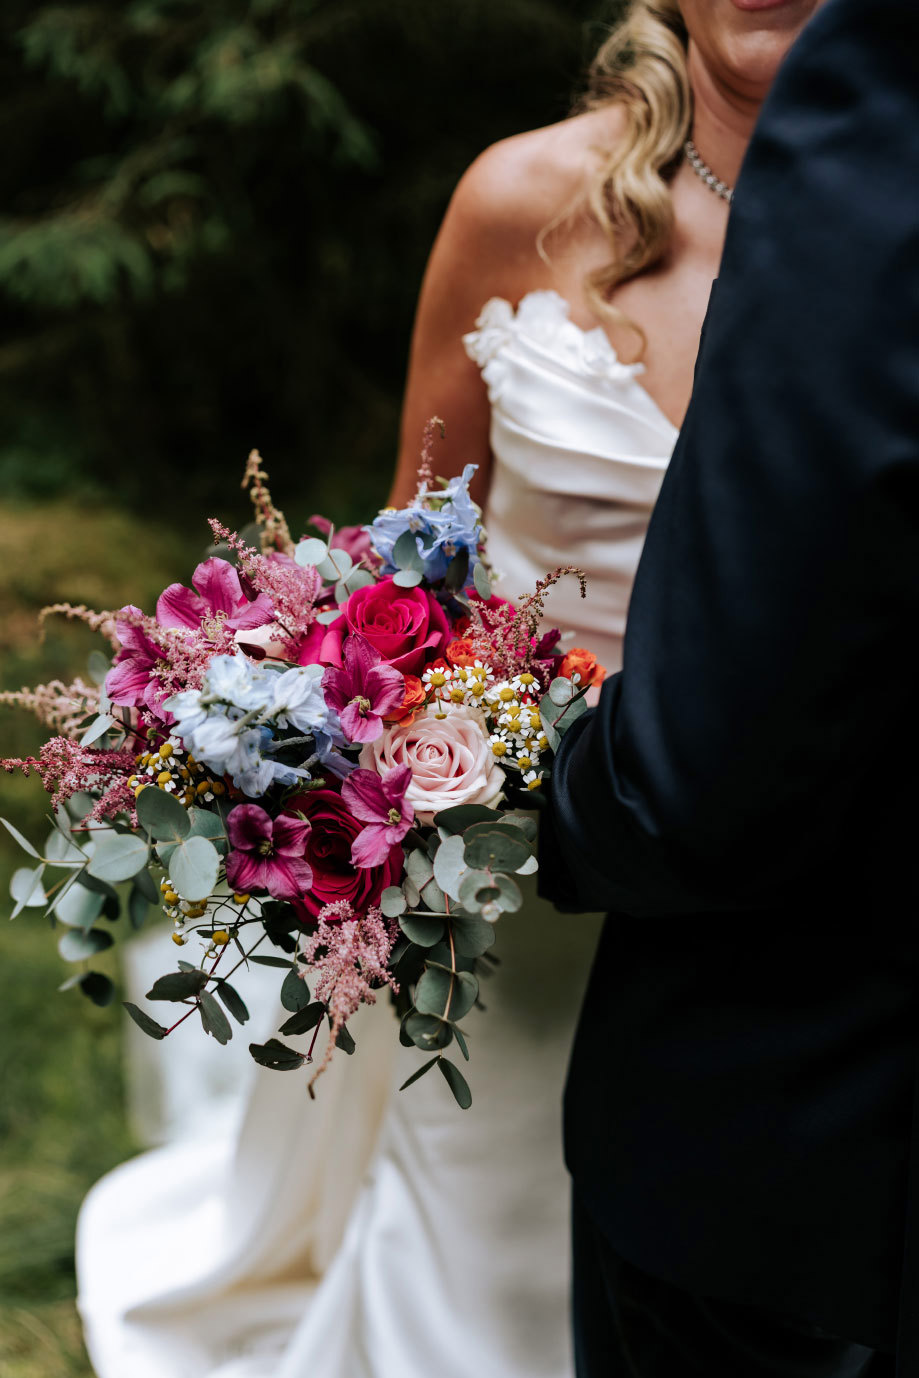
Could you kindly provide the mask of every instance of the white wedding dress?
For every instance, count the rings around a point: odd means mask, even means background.
[[[258,969],[251,1022],[223,1049],[193,1029],[142,1049],[140,1101],[160,1100],[159,1117],[174,1141],[121,1166],[95,1186],[83,1208],[78,1231],[79,1300],[90,1354],[99,1378],[357,1378],[570,1378],[568,1184],[561,1155],[560,1102],[568,1053],[598,930],[599,916],[564,916],[532,893],[520,913],[501,917],[495,951],[502,963],[482,991],[487,1010],[468,1015],[472,1109],[459,1111],[442,1078],[432,1073],[401,1094],[396,1088],[422,1061],[421,1053],[398,1046],[394,1018],[385,1000],[355,1017],[356,1057],[338,1056],[309,1101],[303,1073],[280,1074],[251,1065],[245,1044],[270,1037],[285,1014],[274,1002],[278,972]],[[677,433],[638,381],[639,368],[621,365],[601,329],[584,332],[569,321],[566,303],[553,292],[533,292],[515,309],[501,299],[489,302],[465,347],[482,368],[491,403],[494,466],[486,517],[490,556],[507,597],[523,595],[550,569],[573,562],[589,576],[589,599],[580,601],[576,580],[566,578],[549,596],[549,620],[617,670],[629,593],[650,513]],[[138,989],[171,965],[162,935],[148,935],[133,958]]]

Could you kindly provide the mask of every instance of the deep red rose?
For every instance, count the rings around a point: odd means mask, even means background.
[[[331,789],[298,794],[285,802],[285,812],[289,814],[303,813],[309,820],[311,829],[307,836],[304,857],[313,871],[312,887],[301,899],[293,901],[294,907],[305,922],[311,922],[324,905],[343,900],[349,901],[357,915],[379,901],[383,890],[400,882],[403,872],[402,846],[395,846],[381,866],[357,869],[351,859],[351,846],[364,825],[351,816],[339,794]]]
[[[322,644],[321,659],[326,664],[342,666],[342,642],[345,636],[353,632],[362,636],[379,652],[385,663],[407,674],[420,675],[426,662],[440,654],[450,634],[448,620],[441,605],[430,592],[419,587],[401,588],[388,578],[355,591],[342,606],[342,616],[332,623]]]

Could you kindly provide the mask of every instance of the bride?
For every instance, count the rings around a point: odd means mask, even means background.
[[[500,919],[496,950],[502,961],[483,993],[488,1012],[470,1017],[472,1109],[461,1113],[438,1077],[398,1092],[418,1056],[398,1046],[383,1002],[353,1024],[361,1056],[337,1059],[312,1104],[297,1080],[250,1068],[240,1123],[219,1131],[184,1060],[193,1052],[170,1039],[166,1092],[185,1087],[200,1113],[199,1132],[126,1164],[96,1185],[83,1208],[78,1237],[80,1300],[89,1351],[100,1378],[219,1378],[417,1378],[568,1378],[568,1188],[560,1146],[560,1101],[567,1056],[597,932],[597,916],[566,917],[530,895],[521,913]],[[558,125],[509,139],[484,152],[459,184],[430,259],[413,338],[394,504],[413,494],[419,437],[431,414],[448,421],[436,466],[445,476],[474,461],[499,591],[514,599],[559,564],[578,564],[589,576],[588,602],[564,582],[552,591],[548,620],[616,670],[631,584],[651,510],[689,398],[699,333],[724,238],[731,191],[756,116],[779,62],[818,0],[637,0],[593,62],[588,96],[578,114]],[[268,1007],[251,1024],[253,1038],[270,1036],[280,1013]]]

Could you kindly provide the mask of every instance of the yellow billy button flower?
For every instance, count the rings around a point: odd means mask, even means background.
[[[233,894],[233,902],[238,905],[243,906],[249,901],[250,897],[249,893],[238,892]]]
[[[211,940],[215,946],[225,946],[230,940],[230,934],[224,930],[217,930],[212,935]]]
[[[178,946],[182,946],[186,944],[187,940],[184,936],[177,932],[174,932],[171,936],[174,943]]]
[[[174,754],[174,746],[169,742],[165,742],[157,749],[162,760],[166,760]]]
[[[492,752],[497,757],[503,757],[507,752],[507,744],[505,741],[498,739],[492,739]]]

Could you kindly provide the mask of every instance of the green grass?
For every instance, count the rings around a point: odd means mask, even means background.
[[[57,955],[56,937],[38,910],[28,910],[9,923],[8,878],[26,859],[0,829],[0,1142],[0,1373],[5,1378],[92,1378],[74,1306],[74,1224],[81,1199],[94,1180],[135,1150],[125,1121],[122,1078],[122,1015],[117,1006],[98,1010],[76,991],[58,993],[57,987],[73,970]],[[168,581],[187,579],[208,534],[203,524],[186,541],[158,519],[145,523],[111,509],[76,511],[71,507],[0,507],[0,689],[83,672],[87,653],[100,643],[82,627],[51,622],[44,645],[36,633],[36,615],[43,604],[63,600],[108,608],[130,601],[152,609],[154,596]],[[36,842],[44,838],[48,800],[38,781],[0,773],[0,812]],[[35,751],[45,733],[25,713],[0,706],[0,757]]]

